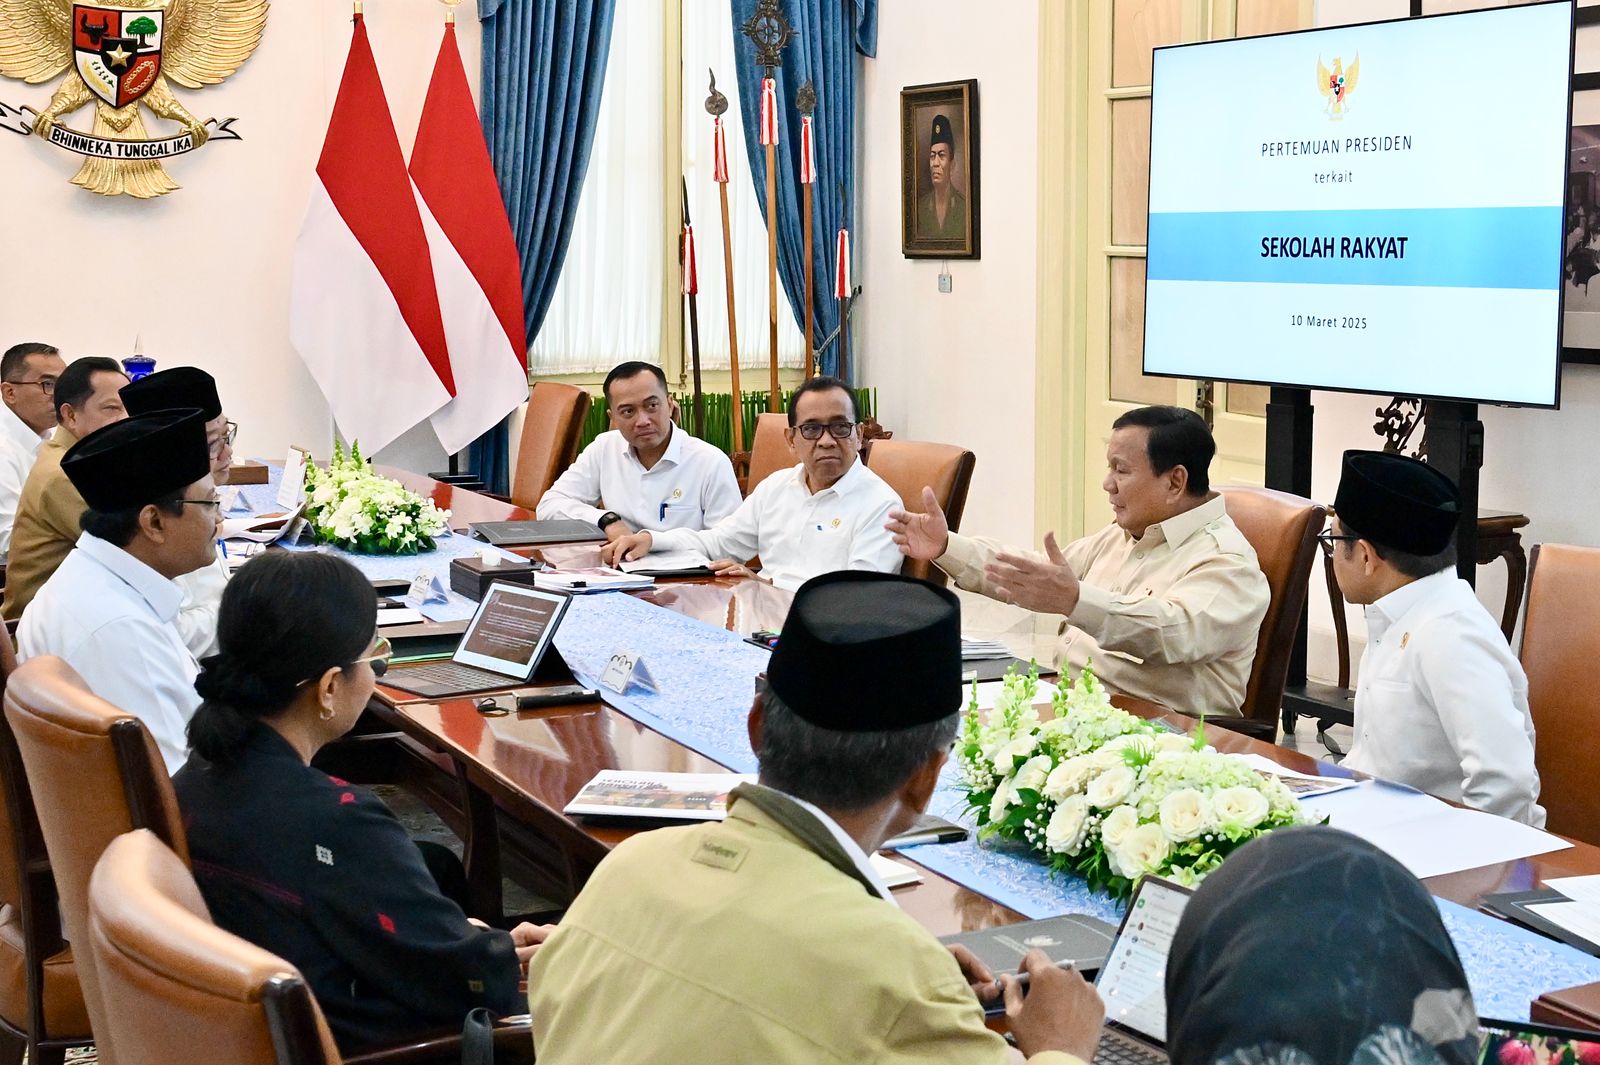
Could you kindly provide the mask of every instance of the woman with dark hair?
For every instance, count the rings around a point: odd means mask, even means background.
[[[1169,955],[1165,979],[1168,1051],[1173,1065],[1478,1065],[1478,1020],[1462,966],[1432,897],[1402,865],[1372,845],[1331,827],[1308,827],[1276,830],[1240,849],[1204,881],[1183,912]]]
[[[387,666],[388,642],[376,636],[376,600],[371,584],[350,563],[329,554],[274,551],[251,560],[230,580],[221,602],[218,625],[219,653],[204,659],[195,685],[203,701],[187,728],[192,757],[174,778],[197,880],[216,924],[287,959],[305,976],[343,1052],[393,1043],[460,1024],[467,1011],[482,1005],[503,1014],[524,1011],[518,987],[520,971],[550,928],[521,924],[508,934],[471,921],[440,890],[417,845],[378,797],[309,766],[318,749],[351,729]]]

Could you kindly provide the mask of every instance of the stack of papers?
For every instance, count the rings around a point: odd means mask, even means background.
[[[656,576],[667,576],[677,573],[699,574],[708,568],[710,560],[696,551],[651,553],[636,561],[625,561],[618,564],[619,569],[628,573]]]
[[[630,574],[610,567],[589,567],[542,571],[535,574],[534,585],[540,589],[578,594],[606,591],[643,589],[654,586],[654,577]]]
[[[977,683],[977,709],[981,711],[993,709],[997,699],[1004,687],[1004,682],[998,680]],[[1056,685],[1042,679],[1037,682],[1034,705],[1047,704],[1052,700],[1056,690]],[[971,694],[972,688],[971,683],[964,683],[962,688],[963,696],[963,707],[967,706],[967,701]]]
[[[922,882],[923,878],[913,867],[874,852],[870,857],[870,863],[874,871],[889,889]]]
[[[1298,798],[1302,800],[1358,786],[1358,781],[1351,776],[1310,776],[1296,773],[1259,754],[1246,754],[1241,757],[1260,773],[1276,777]],[[1341,772],[1335,767],[1328,767],[1335,772]]]
[[[1004,643],[994,640],[969,636],[964,634],[961,638],[962,646],[962,657],[964,661],[1011,658],[1011,653]]]

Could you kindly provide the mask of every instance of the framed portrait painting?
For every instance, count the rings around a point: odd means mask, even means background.
[[[980,173],[977,81],[970,80],[905,87],[901,93],[902,207],[902,252],[908,258],[980,258]]]
[[[1568,362],[1600,363],[1600,72],[1583,71],[1581,59],[1572,81],[1573,90],[1562,271],[1562,359]],[[1575,18],[1577,50],[1580,56],[1592,56],[1600,42],[1600,6],[1578,7]]]

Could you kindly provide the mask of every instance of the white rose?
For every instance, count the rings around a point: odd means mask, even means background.
[[[1192,739],[1185,735],[1174,733],[1164,733],[1155,738],[1155,747],[1158,752],[1180,753],[1191,750],[1193,745]]]
[[[1105,769],[1117,766],[1126,766],[1125,756],[1121,747],[1114,747],[1107,745],[1096,750],[1089,756],[1094,767],[1098,769]]]
[[[1155,738],[1146,734],[1134,733],[1126,733],[1114,737],[1105,744],[1103,749],[1110,749],[1120,751],[1132,749],[1143,755],[1147,755],[1157,748]]]
[[[1125,833],[1119,846],[1108,852],[1113,864],[1122,876],[1133,879],[1145,874],[1157,872],[1170,853],[1170,845],[1159,823],[1151,822],[1134,827]]]
[[[1194,789],[1186,788],[1170,793],[1161,801],[1159,809],[1159,822],[1166,838],[1174,842],[1183,842],[1194,839],[1211,825],[1211,804],[1205,795]]]
[[[1139,820],[1136,808],[1129,805],[1122,805],[1116,807],[1107,814],[1100,824],[1101,839],[1108,850],[1114,849],[1122,843],[1129,831],[1138,825]]]
[[[1253,829],[1265,819],[1269,811],[1269,802],[1266,796],[1256,789],[1248,786],[1238,786],[1220,790],[1214,797],[1213,805],[1217,821],[1226,828]]]
[[[1082,846],[1086,833],[1089,808],[1086,799],[1080,795],[1073,795],[1061,802],[1052,815],[1046,829],[1046,844],[1052,852],[1075,855]]]
[[[1011,789],[1011,781],[1005,780],[996,787],[989,810],[989,823],[997,824],[1004,820],[1007,811],[1014,799]]]
[[[1003,774],[1010,774],[1017,758],[1029,758],[1037,745],[1034,736],[1026,734],[1015,738],[1006,743],[993,758],[997,770]]]
[[[1018,769],[1013,781],[1013,790],[1018,793],[1027,788],[1038,792],[1042,790],[1051,771],[1052,761],[1049,755],[1038,755],[1031,758]]]
[[[1086,756],[1077,756],[1064,761],[1051,772],[1045,784],[1043,794],[1047,798],[1058,802],[1068,796],[1081,792],[1085,786],[1092,768],[1091,760]]]
[[[1131,793],[1137,781],[1136,773],[1127,765],[1114,765],[1099,773],[1089,784],[1087,790],[1088,801],[1094,806],[1101,809],[1109,809],[1123,802]]]

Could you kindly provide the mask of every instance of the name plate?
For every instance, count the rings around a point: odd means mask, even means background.
[[[428,570],[421,570],[413,579],[405,597],[409,601],[419,605],[436,602],[447,602],[448,598],[445,587],[438,577]]]
[[[310,459],[308,450],[298,446],[291,446],[285,461],[283,474],[276,500],[279,506],[288,509],[293,509],[299,505],[304,493],[305,471]]]
[[[651,692],[658,692],[659,688],[640,654],[627,651],[618,651],[611,656],[599,682],[602,686],[620,695],[626,693],[631,684]]]

